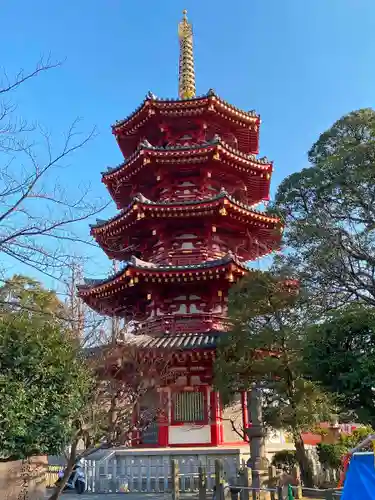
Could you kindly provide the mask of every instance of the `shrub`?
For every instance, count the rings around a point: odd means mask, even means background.
[[[281,450],[276,452],[272,460],[271,464],[277,468],[281,469],[287,473],[287,474],[291,474],[294,466],[298,464],[295,450]]]
[[[320,463],[325,468],[330,468],[337,469],[341,467],[342,457],[362,441],[370,434],[374,431],[369,427],[360,427],[352,432],[351,434],[341,434],[337,443],[331,444],[320,443],[317,447],[317,452]]]

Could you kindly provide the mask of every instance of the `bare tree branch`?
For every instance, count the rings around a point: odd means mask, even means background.
[[[60,147],[54,147],[50,135],[46,129],[40,126],[30,125],[16,116],[16,106],[8,99],[19,87],[40,74],[61,66],[61,62],[54,62],[48,57],[40,60],[32,71],[28,72],[22,70],[12,79],[4,72],[0,87],[0,94],[3,100],[0,104],[0,252],[11,261],[19,262],[54,279],[62,279],[66,267],[70,263],[72,252],[72,245],[86,244],[90,247],[95,246],[89,236],[83,238],[77,230],[80,222],[87,220],[101,212],[109,204],[97,199],[92,199],[89,188],[74,186],[74,189],[63,189],[59,184],[55,173],[66,166],[66,160],[93,139],[96,134],[95,128],[83,136],[78,129],[80,119],[75,119],[68,129]],[[0,274],[7,276],[7,266],[4,262]]]

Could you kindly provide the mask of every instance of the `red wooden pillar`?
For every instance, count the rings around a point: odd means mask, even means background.
[[[210,394],[210,415],[211,419],[210,423],[211,431],[211,445],[216,446],[222,442],[220,415],[220,408],[218,394],[217,392],[212,390]]]
[[[248,435],[247,434],[247,430],[249,426],[249,417],[248,408],[247,393],[243,391],[242,393],[241,391],[241,401],[242,413],[243,427],[245,435],[245,441],[249,441]]]
[[[169,410],[170,406],[169,393],[162,391],[160,393],[161,410],[160,414],[158,418],[158,447],[167,447],[169,444]]]

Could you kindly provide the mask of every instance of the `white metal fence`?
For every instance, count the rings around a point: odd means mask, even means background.
[[[87,492],[103,493],[127,491],[132,492],[163,493],[172,489],[171,465],[171,458],[177,459],[179,467],[179,483],[181,492],[189,492],[198,491],[199,466],[202,465],[207,470],[207,489],[211,491],[214,485],[215,460],[220,457],[223,461],[225,476],[228,480],[234,478],[240,465],[238,456],[226,457],[210,455],[191,456],[187,455],[178,456],[164,455],[145,455],[141,456],[114,454],[106,459],[99,461],[85,461],[84,468],[87,481]]]

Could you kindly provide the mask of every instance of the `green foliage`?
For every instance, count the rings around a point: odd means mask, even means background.
[[[342,457],[355,447],[369,435],[374,431],[369,427],[360,427],[362,428],[355,429],[352,434],[341,434],[337,443],[332,444],[324,443],[319,443],[317,446],[317,451],[319,460],[323,467],[337,469],[341,467]]]
[[[342,411],[351,413],[351,419],[357,419],[361,422],[375,426],[375,401],[374,397],[375,379],[375,312],[373,308],[354,303],[344,309],[332,312],[324,322],[310,327],[308,331],[308,341],[306,345],[304,354],[307,372],[311,378],[330,391],[337,394],[338,400],[341,404]]]
[[[331,128],[322,134],[309,152],[310,166],[286,178],[279,187],[276,197],[276,209],[282,213],[286,223],[285,242],[289,248],[287,259],[292,267],[299,271],[300,279],[315,296],[320,307],[335,307],[351,299],[356,298],[373,305],[375,304],[375,289],[373,277],[375,269],[375,232],[375,111],[371,109],[362,109],[348,114],[339,119]]]
[[[321,390],[319,386],[304,376],[304,351],[305,333],[309,316],[308,311],[308,302],[304,294],[286,285],[284,271],[280,269],[271,273],[253,272],[231,289],[229,301],[229,311],[233,326],[231,333],[219,345],[215,362],[215,384],[222,396],[224,403],[229,403],[236,392],[251,390],[254,384],[262,387],[264,424],[274,428],[280,428],[292,434],[304,484],[308,486],[313,486],[312,468],[305,451],[301,432],[309,430],[318,423],[330,418],[332,413],[332,405],[329,396]]]
[[[341,465],[342,458],[347,451],[346,447],[338,443],[334,444],[324,443],[318,443],[316,448],[319,460],[322,466],[327,469],[339,469]]]
[[[47,290],[41,287],[40,283],[31,278],[20,275],[14,275],[11,279],[7,280],[4,285],[0,288],[0,317],[4,314],[23,311],[32,314],[34,318],[38,315],[44,316],[63,316],[64,312],[64,305],[58,299],[56,295],[53,291]]]
[[[286,472],[287,474],[291,474],[294,467],[298,463],[295,450],[280,450],[274,454],[271,464],[277,468],[282,470]]]
[[[298,294],[282,285],[284,277],[282,271],[276,274],[255,272],[248,277],[240,281],[231,291],[229,303],[229,315],[234,324],[232,332],[219,347],[215,364],[215,382],[221,393],[225,403],[229,403],[235,391],[250,390],[254,383],[264,386],[264,416],[266,424],[274,428],[282,428],[293,433],[308,430],[314,425],[330,416],[331,409],[329,399],[314,382],[304,377],[303,355],[305,322],[307,302],[302,292]]]
[[[6,307],[4,305],[0,319],[0,447],[1,459],[21,459],[32,455],[60,453],[63,447],[70,441],[74,428],[74,419],[78,417],[87,397],[91,382],[90,373],[82,359],[79,358],[78,344],[64,327],[61,320],[52,317],[50,313],[61,307],[56,295],[43,289],[35,281],[17,277],[6,284],[7,290],[0,289],[0,297],[12,298]],[[16,299],[18,306],[14,305]]]
[[[374,433],[373,428],[369,426],[364,426],[356,429],[350,434],[341,434],[340,436],[339,443],[346,447],[348,451],[353,448],[357,446],[360,442],[364,440],[370,435]]]

